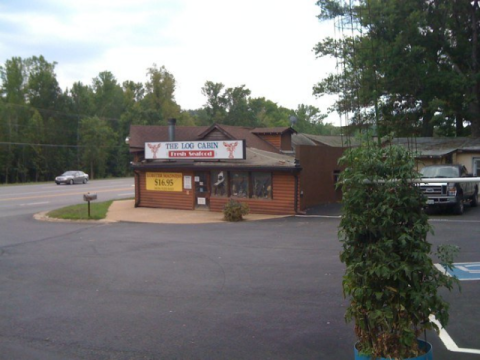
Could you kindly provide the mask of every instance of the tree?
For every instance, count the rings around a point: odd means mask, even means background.
[[[1,90],[1,94],[6,103],[15,104],[25,104],[25,94],[26,70],[24,64],[21,58],[17,57],[13,57],[11,60],[7,60],[4,67],[0,67],[0,78],[2,82]]]
[[[323,123],[323,119],[325,119],[326,115],[321,113],[319,109],[313,106],[303,105],[305,104],[300,104],[294,114],[297,120],[297,121],[294,127],[297,132],[303,133],[323,135],[337,135],[331,133],[332,131],[331,126],[328,126]]]
[[[149,119],[150,117],[149,124],[154,125],[166,124],[167,120],[171,118],[177,118],[180,113],[180,106],[175,102],[174,94],[176,87],[176,82],[174,76],[163,66],[159,68],[155,64],[146,72],[149,79],[145,85],[146,93],[144,100],[145,108],[150,112]]]
[[[270,100],[268,100],[262,97],[263,98],[249,98],[249,107],[255,118],[255,122],[256,126],[261,127],[271,127],[286,126],[290,126],[289,118],[292,112],[292,110],[279,106],[278,104]]]
[[[68,95],[70,99],[70,111],[77,115],[93,116],[95,112],[94,96],[94,92],[91,87],[80,82],[75,82],[69,92]]]
[[[56,62],[51,63],[47,62],[43,56],[34,56],[25,60],[25,67],[27,68],[28,78],[26,93],[29,104],[35,108],[52,110],[56,109],[61,92],[58,82],[56,78],[55,70]]]
[[[440,0],[430,1],[413,0],[399,1],[362,0],[351,6],[344,1],[318,0],[321,11],[320,20],[340,18],[339,23],[348,25],[348,35],[340,39],[327,38],[315,46],[316,56],[333,56],[340,60],[342,67],[342,74],[332,74],[321,81],[315,88],[314,93],[320,95],[329,93],[340,94],[340,98],[336,105],[337,111],[351,112],[353,124],[374,124],[381,135],[393,131],[398,133],[408,131],[409,135],[420,134],[424,136],[433,136],[434,127],[449,123],[437,120],[440,113],[445,119],[455,119],[457,134],[463,133],[463,121],[470,121],[473,136],[480,136],[480,82],[478,74],[478,48],[476,41],[479,23],[476,19],[477,0],[471,6],[469,2]]]
[[[230,125],[256,126],[257,124],[256,120],[253,113],[250,108],[249,103],[249,98],[251,91],[244,86],[246,85],[241,85],[243,86],[232,88],[226,88],[224,96],[225,102],[225,106],[227,114],[225,118],[224,123]]]
[[[108,71],[105,71],[100,73],[97,77],[93,79],[93,96],[96,116],[114,119],[118,119],[124,110],[124,97],[122,87],[118,84],[116,79],[112,73]]]
[[[207,97],[207,102],[205,106],[206,113],[209,118],[208,123],[219,123],[228,125],[245,126],[257,126],[258,122],[250,105],[250,97],[251,91],[243,85],[239,87],[229,88],[225,88],[224,84],[207,81],[202,89],[202,94]]]
[[[207,102],[204,107],[206,113],[209,118],[209,123],[222,123],[225,121],[227,109],[226,108],[226,100],[224,95],[222,92],[225,86],[221,83],[216,83],[209,81],[207,81],[204,86],[201,90],[203,95],[207,97]]]
[[[47,169],[46,165],[44,148],[40,144],[44,143],[45,139],[43,118],[38,111],[34,111],[33,114],[29,120],[26,128],[22,135],[25,143],[29,144],[27,148],[25,171],[29,174],[26,174],[26,181],[38,181],[43,180]]]
[[[110,151],[114,143],[114,136],[113,131],[106,122],[97,117],[90,117],[82,119],[80,126],[80,143],[83,148],[83,161],[89,168],[90,176],[93,180],[96,176],[100,178],[106,175],[106,165]]]

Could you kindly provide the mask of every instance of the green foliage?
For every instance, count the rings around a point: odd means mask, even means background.
[[[85,118],[81,121],[80,128],[81,143],[84,147],[83,157],[84,163],[89,164],[89,174],[91,179],[96,178],[97,171],[100,178],[105,176],[106,163],[108,159],[109,152],[104,150],[112,145],[113,137],[113,132],[109,125],[97,117],[92,117],[90,118]]]
[[[230,199],[225,205],[223,211],[224,215],[224,219],[227,221],[236,222],[241,221],[243,220],[243,216],[247,215],[250,211],[248,204],[244,203],[241,203],[232,199]]]
[[[88,219],[97,220],[103,219],[105,218],[109,208],[113,201],[99,202],[92,201],[90,204],[90,217],[88,217],[88,203],[79,204],[66,207],[59,209],[54,210],[48,213],[47,212],[47,216],[53,218],[73,220],[90,220]]]
[[[72,87],[62,92],[58,84],[55,71],[56,63],[47,61],[42,55],[28,58],[13,57],[0,67],[0,183],[11,183],[42,181],[51,181],[66,170],[78,169],[88,172],[91,178],[131,175],[130,165],[131,155],[125,141],[129,135],[130,125],[167,125],[168,118],[176,118],[178,126],[206,126],[216,123],[250,127],[266,127],[289,126],[289,118],[293,113],[298,117],[297,131],[315,134],[329,134],[340,130],[322,122],[324,116],[318,109],[301,105],[296,111],[282,107],[264,98],[251,98],[251,92],[245,85],[229,88],[220,83],[206,82],[202,91],[207,101],[203,108],[183,111],[175,99],[176,79],[164,66],[153,65],[147,69],[145,83],[126,80],[121,85],[110,71],[103,71],[93,78],[91,84],[73,83]]]
[[[423,208],[426,200],[412,180],[420,177],[415,170],[413,155],[401,147],[392,146],[383,148],[372,141],[366,141],[360,147],[349,149],[339,161],[347,167],[340,177],[343,194],[343,214],[339,230],[339,237],[343,247],[340,258],[346,267],[343,283],[344,294],[351,301],[345,316],[347,321],[354,320],[360,351],[373,357],[402,358],[415,357],[418,353],[417,338],[424,330],[437,328],[428,317],[433,314],[444,327],[447,323],[449,306],[438,293],[438,288],[445,287],[451,291],[456,280],[443,274],[434,267],[431,257],[431,245],[427,240],[427,234],[432,231]],[[437,254],[446,268],[452,266],[453,254],[451,248],[441,246]]]
[[[334,19],[348,30],[343,38],[326,38],[314,47],[317,57],[335,57],[341,72],[329,75],[318,83],[313,90],[316,95],[335,94],[339,96],[335,106],[337,111],[352,114],[352,124],[364,127],[374,124],[382,134],[403,132],[403,136],[421,135],[430,137],[435,133],[460,136],[464,135],[463,121],[471,122],[468,130],[476,137],[480,136],[480,90],[478,39],[480,29],[478,21],[478,3],[445,0],[433,1],[361,0],[349,4],[339,0],[319,0],[317,4],[321,12],[319,19],[324,20]],[[376,109],[375,117],[363,116],[370,109]],[[438,113],[448,121],[439,121]]]

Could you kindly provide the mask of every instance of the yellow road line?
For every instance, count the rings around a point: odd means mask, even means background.
[[[61,194],[45,195],[40,195],[21,197],[12,198],[4,199],[0,199],[0,201],[24,200],[42,198],[60,197],[64,196],[75,195],[82,195],[86,193],[86,192],[82,191],[84,192],[78,192]],[[132,186],[128,188],[124,188],[112,189],[106,190],[92,191],[92,193],[101,193],[119,191],[128,190],[132,190]]]

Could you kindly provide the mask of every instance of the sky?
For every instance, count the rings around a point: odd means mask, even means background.
[[[263,97],[289,109],[296,109],[299,104],[316,106],[325,114],[333,101],[333,97],[317,98],[312,95],[312,86],[329,73],[336,72],[334,59],[316,59],[313,48],[318,41],[334,32],[332,23],[320,23],[317,17],[319,10],[314,0],[82,0],[3,0],[0,4],[0,66],[13,57],[25,58],[43,55],[48,62],[57,62],[55,69],[60,86],[64,90],[77,81],[91,85],[94,78],[104,71],[110,71],[120,84],[127,80],[145,83],[147,70],[155,64],[159,67],[164,66],[176,79],[175,99],[183,110],[197,109],[205,105],[206,99],[201,90],[206,81],[223,83],[227,87],[245,86],[253,97]],[[340,126],[338,115],[333,114],[326,121]]]

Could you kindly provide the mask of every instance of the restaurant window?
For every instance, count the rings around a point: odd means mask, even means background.
[[[230,177],[230,193],[232,197],[248,198],[249,186],[248,172],[231,172]]]
[[[252,172],[252,181],[253,185],[252,194],[252,198],[261,199],[272,199],[272,180],[271,173],[265,172]]]
[[[211,178],[212,188],[211,193],[213,196],[226,197],[228,196],[228,173],[225,171],[212,171]]]

